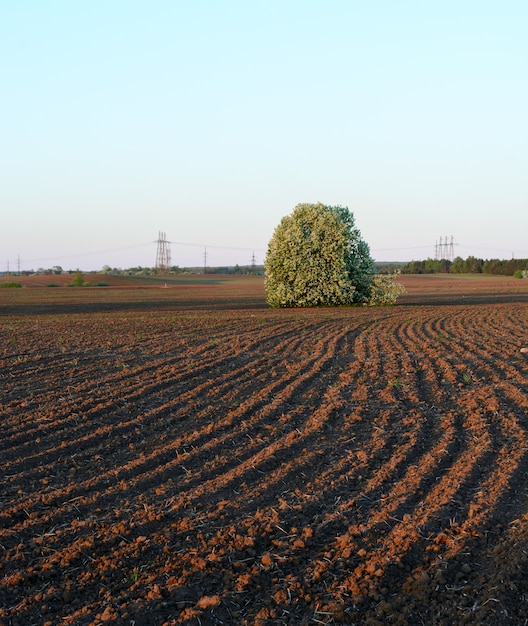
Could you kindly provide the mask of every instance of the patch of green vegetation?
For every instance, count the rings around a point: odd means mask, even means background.
[[[462,375],[461,379],[462,383],[467,386],[468,385],[472,382],[472,377],[471,373],[467,372],[466,372]]]
[[[69,286],[80,287],[81,287],[85,285],[84,277],[83,273],[79,270],[78,270],[73,273],[72,277],[72,281]]]
[[[3,288],[20,288],[23,286],[20,284],[21,283],[8,281],[9,282],[6,282],[0,283],[0,287]]]
[[[138,567],[134,567],[130,575],[130,577],[132,581],[133,584],[137,583],[140,578],[142,574],[139,568]]]
[[[73,285],[72,283],[72,286],[94,287],[103,287],[110,286],[109,283],[105,282],[95,282],[97,283],[89,282],[82,282],[84,283],[77,285]]]

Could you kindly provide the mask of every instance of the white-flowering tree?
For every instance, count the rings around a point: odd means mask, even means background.
[[[303,307],[364,304],[368,303],[374,270],[374,264],[368,246],[363,240],[359,231],[356,227],[352,213],[344,207],[319,204],[298,204],[290,215],[283,218],[277,227],[269,243],[265,264],[267,302],[273,307]]]
[[[376,274],[373,278],[371,285],[369,297],[365,304],[369,306],[389,306],[393,305],[401,294],[405,293],[405,289],[403,285],[394,281],[398,274],[388,275]]]

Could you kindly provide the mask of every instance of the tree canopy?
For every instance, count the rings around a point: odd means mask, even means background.
[[[298,204],[292,213],[281,220],[269,242],[265,264],[267,302],[274,307],[304,307],[359,304],[368,302],[374,270],[374,262],[370,255],[370,250],[356,226],[353,215],[346,207],[318,204]]]
[[[479,273],[499,275],[512,276],[517,272],[528,269],[528,259],[484,259],[473,256],[468,256],[465,260],[458,255],[453,261],[445,259],[435,259],[429,258],[425,260],[414,260],[404,265],[401,271],[405,274],[418,274],[451,273],[455,274],[466,273]]]

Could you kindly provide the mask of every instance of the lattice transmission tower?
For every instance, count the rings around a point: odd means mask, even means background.
[[[452,235],[449,242],[447,235],[444,240],[441,236],[440,238],[440,242],[435,244],[435,260],[447,260],[452,262],[455,259],[454,250],[455,243]]]
[[[171,259],[170,242],[166,238],[166,233],[160,231],[157,243],[156,266],[155,264],[156,274],[165,275],[169,274],[171,266]]]

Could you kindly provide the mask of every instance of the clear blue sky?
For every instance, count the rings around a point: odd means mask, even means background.
[[[348,205],[376,261],[432,258],[439,237],[454,236],[457,254],[493,258],[528,257],[528,3],[524,0],[82,0],[0,0],[1,131],[0,136],[0,270],[20,264],[23,269],[60,265],[66,269],[100,269],[105,264],[122,267],[155,265],[157,232],[166,231],[175,265],[202,265],[206,245],[209,265],[250,263],[253,251],[261,263],[276,224],[300,202]]]

